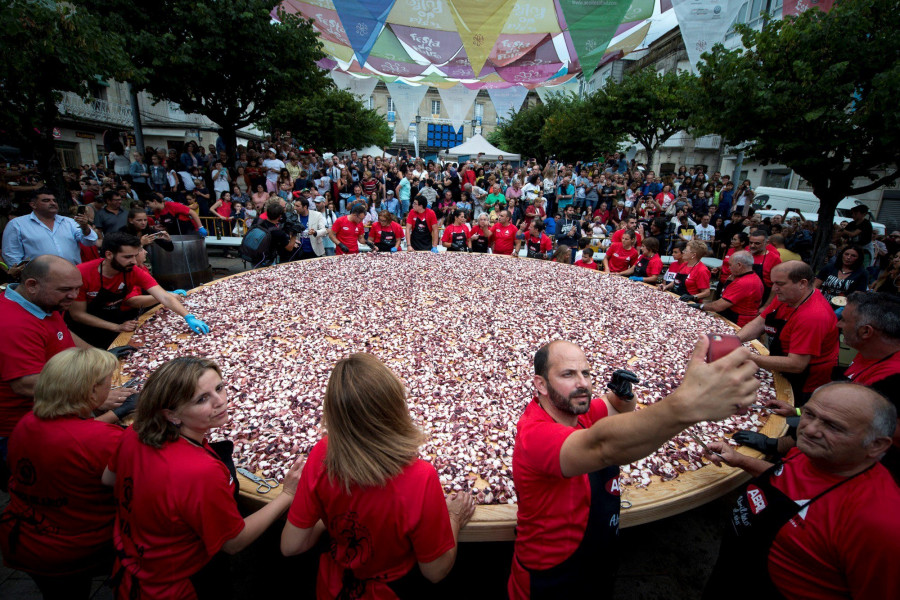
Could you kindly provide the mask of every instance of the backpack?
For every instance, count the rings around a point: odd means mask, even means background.
[[[255,267],[262,265],[268,259],[272,242],[272,227],[265,221],[253,228],[246,234],[242,240],[239,252],[240,258]]]

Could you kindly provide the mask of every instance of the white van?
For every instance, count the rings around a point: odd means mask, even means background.
[[[776,214],[783,214],[786,209],[799,209],[805,219],[816,222],[818,218],[819,199],[812,192],[769,187],[759,187],[754,189],[755,194],[753,206],[762,217],[770,217]],[[846,197],[837,204],[833,223],[838,224],[844,222],[848,223],[853,220],[850,211],[853,207],[864,203],[852,197]],[[876,235],[884,235],[886,230],[885,225],[872,221],[873,230]]]

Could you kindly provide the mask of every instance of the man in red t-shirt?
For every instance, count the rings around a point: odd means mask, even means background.
[[[731,256],[730,263],[734,279],[726,288],[721,298],[712,302],[691,305],[706,311],[715,312],[732,321],[741,327],[754,320],[758,315],[758,308],[762,299],[764,288],[761,279],[752,271],[753,259],[752,255],[745,251],[738,251]]]
[[[348,215],[340,217],[335,221],[329,234],[329,237],[336,247],[336,254],[338,255],[359,253],[359,244],[366,245],[365,235],[364,237],[365,230],[362,223],[366,213],[365,205],[359,204],[353,207]]]
[[[801,407],[816,388],[830,381],[832,368],[837,365],[839,349],[837,320],[831,307],[819,290],[813,288],[814,273],[808,265],[799,261],[788,261],[772,268],[773,291],[776,297],[761,314],[742,328],[737,335],[744,342],[758,338],[764,331],[770,338],[769,356],[753,355],[753,359],[761,368],[781,372],[792,385],[796,404]]]
[[[634,237],[635,239],[634,245],[637,249],[641,246],[643,238],[641,234],[638,232],[637,223],[637,219],[633,216],[629,216],[626,221],[619,224],[623,226],[613,233],[610,239],[612,243],[621,243],[622,237],[628,229],[635,233]]]
[[[171,201],[154,194],[148,200],[147,207],[152,212],[155,222],[172,235],[190,234],[195,232],[203,237],[207,237],[208,231],[203,227],[198,214],[185,205]]]
[[[136,264],[142,249],[139,238],[123,231],[105,235],[101,248],[102,258],[78,265],[84,284],[69,311],[69,322],[74,332],[89,344],[105,349],[113,342],[120,332],[134,331],[138,325],[136,318],[139,309],[128,305],[127,300],[142,292],[183,318],[191,329],[198,334],[208,333],[209,327],[185,309],[176,295],[167,293],[144,268]]]
[[[766,307],[771,302],[774,296],[771,292],[772,288],[772,283],[771,272],[773,268],[782,262],[781,256],[777,248],[768,244],[768,234],[763,230],[754,230],[750,234],[747,250],[753,255],[754,261],[753,271],[762,279],[765,287],[764,300]]]
[[[898,412],[885,397],[871,389],[854,383],[834,383],[818,389],[803,409],[798,428],[797,446],[777,465],[735,452],[727,442],[710,442],[709,449],[722,455],[723,460],[757,477],[744,488],[736,503],[717,562],[704,594],[704,598],[900,598],[900,571],[895,567],[900,550],[900,491],[887,470],[877,461],[890,446]],[[750,572],[760,575],[752,586],[740,585],[741,578]],[[773,282],[778,289],[778,276],[773,273]]]
[[[534,220],[528,230],[528,232],[523,239],[516,240],[516,247],[514,256],[518,258],[522,243],[527,247],[527,258],[544,259],[549,258],[553,248],[553,244],[549,237],[543,233],[544,227],[544,223],[538,220]]]
[[[680,387],[667,398],[636,412],[631,386],[638,378],[626,371],[615,371],[605,398],[592,399],[592,368],[580,347],[562,340],[546,344],[535,354],[533,383],[536,395],[519,420],[513,458],[513,476],[518,498],[517,535],[508,592],[512,600],[538,596],[544,598],[581,598],[596,594],[597,582],[611,580],[615,575],[620,498],[618,467],[648,455],[683,428],[699,421],[723,419],[753,402],[758,385],[753,375],[756,369],[744,347],[713,363],[704,362],[709,343],[705,335],[696,345]],[[722,384],[710,387],[706,381],[716,381]]]
[[[427,207],[428,203],[426,197],[420,194],[413,198],[410,210],[407,215],[405,232],[406,236],[407,251],[428,251],[437,252],[438,234],[439,227],[435,213]]]
[[[599,270],[598,264],[594,261],[593,256],[594,254],[592,249],[585,247],[582,251],[582,257],[578,260],[574,262],[574,265],[577,266],[594,270]]]
[[[491,226],[490,232],[492,243],[492,252],[495,254],[508,255],[512,255],[516,244],[516,237],[518,233],[518,228],[511,223],[510,214],[508,210],[504,210],[499,213],[499,221]]]

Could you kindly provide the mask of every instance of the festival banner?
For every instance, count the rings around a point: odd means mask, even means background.
[[[560,71],[566,67],[558,56],[553,39],[549,39],[529,54],[506,67],[498,67],[497,72],[504,80],[514,83],[533,83],[542,82],[561,75]]]
[[[441,66],[440,70],[446,74],[448,78],[461,79],[480,79],[497,72],[493,65],[485,64],[477,75],[473,70],[465,49],[462,49],[456,57],[446,64]]]
[[[580,81],[576,79],[572,79],[563,84],[550,87],[544,86],[537,87],[536,91],[542,102],[546,103],[548,98],[550,95],[559,94],[578,93],[580,88]]]
[[[374,89],[377,84],[378,80],[372,77],[361,78],[345,73],[337,71],[332,71],[331,76],[338,88],[349,91],[358,97],[361,101],[365,101],[371,96]]]
[[[404,62],[417,62],[409,53],[400,42],[397,37],[389,27],[384,27],[377,39],[369,55],[389,60]]]
[[[556,15],[555,0],[520,0],[514,7],[501,32],[505,34],[559,33],[561,29]]]
[[[461,39],[455,31],[442,31],[431,29],[425,29],[394,24],[388,27],[399,39],[432,64],[443,64],[449,61],[458,53],[462,46]]]
[[[740,0],[671,0],[687,52],[692,71],[696,73],[701,54],[711,49],[713,45],[723,41],[727,32],[733,23],[744,1]]]
[[[833,0],[784,0],[783,5],[782,14],[784,17],[791,16],[795,16],[810,9],[816,8],[826,13],[830,11],[833,5]]]
[[[339,16],[345,32],[356,55],[357,59],[361,64],[365,63],[394,3],[394,0],[333,0],[336,12]]]
[[[631,4],[621,20],[625,23],[642,20],[650,18],[653,14],[655,6],[656,0],[633,0]]]
[[[505,89],[488,89],[488,93],[495,108],[497,116],[503,119],[508,119],[510,112],[518,112],[528,93],[528,89],[523,86],[516,85]]]
[[[475,90],[485,89],[490,90],[496,90],[509,88],[514,86],[514,84],[504,81],[495,74],[489,76],[483,80],[479,80],[474,82],[462,82],[462,85],[470,89]]]
[[[491,51],[517,0],[448,0],[455,23],[472,68],[475,73],[480,73]]]
[[[550,34],[501,34],[496,41],[489,57],[492,64],[496,66],[506,66],[515,61],[523,57],[547,39]]]
[[[452,11],[447,0],[396,0],[394,6],[387,19],[387,23],[412,27],[450,31],[455,31],[455,23],[452,15]]]
[[[454,130],[457,130],[465,124],[467,115],[473,104],[478,93],[478,90],[472,90],[462,85],[456,85],[448,89],[440,89],[438,90],[445,109],[447,112]]]
[[[355,55],[353,49],[348,46],[343,45],[332,42],[323,38],[319,39],[323,47],[324,53],[345,63],[350,63],[353,59]]]
[[[415,122],[415,117],[424,98],[429,88],[428,85],[413,85],[397,81],[392,83],[387,83],[386,86],[390,94],[397,116],[396,121],[403,130],[411,123]]]
[[[608,45],[632,4],[632,0],[559,0],[558,5],[562,14],[558,14],[561,23],[565,21],[576,54],[585,78],[589,78],[602,58]]]
[[[374,55],[370,55],[367,65],[380,73],[405,77],[415,77],[421,75],[431,65],[420,65],[416,63],[393,61],[376,57]]]

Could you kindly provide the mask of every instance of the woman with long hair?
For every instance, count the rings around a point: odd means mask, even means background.
[[[898,252],[892,258],[887,268],[882,271],[877,280],[873,283],[871,289],[874,291],[894,295],[900,294],[900,252]]]
[[[115,506],[112,490],[101,482],[101,477],[124,432],[119,426],[93,419],[92,411],[106,408],[111,379],[117,367],[117,361],[110,353],[94,348],[82,349],[70,348],[55,355],[45,364],[35,385],[33,410],[19,421],[9,439],[8,463],[15,476],[9,480],[10,502],[0,518],[0,546],[6,565],[27,572],[36,582],[45,599],[90,598],[92,577],[109,573],[113,560],[113,529]]]
[[[709,297],[711,293],[710,286],[711,275],[707,266],[701,262],[707,251],[707,247],[704,242],[697,240],[690,240],[686,245],[682,253],[683,262],[671,286],[666,286],[667,290],[679,295],[682,300],[694,302]]]
[[[339,361],[330,375],[323,402],[323,421],[328,434],[312,448],[282,535],[281,550],[287,557],[310,550],[326,530],[331,537],[330,549],[320,556],[316,591],[319,598],[393,598],[397,589],[405,588],[409,597],[424,597],[428,592],[419,575],[434,583],[446,577],[455,562],[459,530],[467,523],[474,511],[473,495],[462,492],[445,499],[435,467],[418,457],[418,449],[425,439],[410,417],[404,384],[372,354],[357,353]],[[421,588],[409,592],[419,576]]]
[[[814,279],[813,286],[821,291],[830,303],[834,297],[846,297],[854,291],[866,291],[868,284],[868,275],[864,265],[864,250],[857,246],[848,246],[841,251],[834,263],[823,268]],[[834,309],[841,307],[832,303]]]
[[[211,444],[206,440],[211,430],[223,426],[229,419],[227,391],[217,364],[209,359],[188,356],[168,361],[151,374],[141,392],[133,428],[126,430],[103,475],[104,484],[114,485],[117,508],[113,540],[117,554],[112,577],[116,598],[206,598],[230,596],[227,556],[246,548],[286,511],[293,500],[302,463],[294,462],[283,482],[282,492],[257,512],[242,518],[236,502],[237,478],[231,457],[234,444],[228,441]]]

